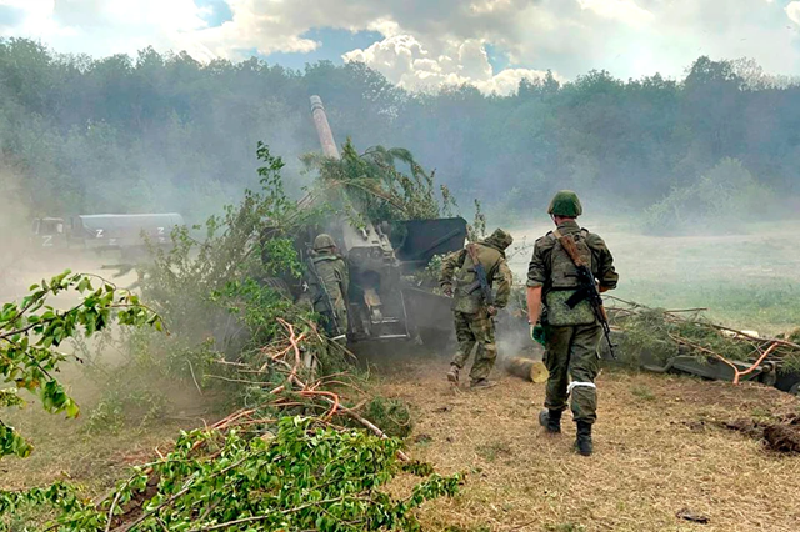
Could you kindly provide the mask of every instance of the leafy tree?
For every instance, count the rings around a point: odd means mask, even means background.
[[[17,387],[39,395],[43,408],[52,413],[65,413],[70,419],[79,415],[79,408],[54,375],[59,369],[59,365],[71,357],[59,350],[62,343],[80,332],[87,336],[106,329],[115,324],[127,326],[153,325],[157,330],[161,330],[161,319],[140,303],[138,297],[127,292],[120,292],[111,284],[99,278],[65,271],[61,274],[30,287],[31,294],[22,299],[20,303],[5,303],[0,314],[0,373],[6,383],[13,383],[16,389],[0,391],[0,405],[8,407],[24,405],[24,400],[16,392]],[[32,446],[10,426],[0,422],[0,456],[14,454],[25,457],[31,454]],[[47,297],[77,291],[82,297],[78,304],[65,311],[59,311],[47,304]]]
[[[777,202],[774,194],[756,181],[740,161],[726,157],[717,165],[693,184],[686,187],[674,188],[671,193],[646,211],[646,230],[655,234],[671,234],[696,229],[714,232],[741,232],[743,223],[749,218],[764,217],[765,206],[775,206]]]
[[[262,139],[277,153],[297,157],[319,147],[309,112],[309,95],[321,95],[334,133],[340,141],[350,136],[355,147],[405,147],[465,204],[476,198],[491,198],[486,210],[510,215],[544,207],[551,192],[565,186],[641,209],[661,200],[673,186],[686,187],[727,156],[740,160],[760,183],[787,192],[786,198],[799,195],[800,90],[795,79],[766,76],[751,59],[727,60],[701,56],[689,66],[685,81],[666,80],[657,73],[634,80],[620,80],[607,71],[592,71],[572,81],[559,81],[551,74],[521,82],[516,93],[507,96],[483,95],[471,86],[446,87],[433,94],[409,94],[363,64],[315,63],[298,72],[253,57],[236,63],[219,59],[203,65],[185,52],[162,54],[148,47],[134,57],[121,55],[98,59],[61,55],[27,39],[0,39],[0,152],[5,163],[21,175],[31,214],[91,212],[177,210],[194,222],[236,200],[241,189],[257,187],[249,172],[255,162],[249,149]],[[302,176],[303,164],[293,157],[286,159],[287,193],[297,197],[308,183]]]
[[[308,170],[319,171],[319,181],[316,188],[341,211],[353,210],[352,217],[364,217],[371,223],[412,219],[431,219],[450,215],[455,202],[448,189],[443,186],[435,192],[434,172],[428,173],[417,163],[408,149],[398,148],[388,149],[382,146],[376,146],[359,155],[349,137],[343,147],[340,159],[308,155],[303,158]]]

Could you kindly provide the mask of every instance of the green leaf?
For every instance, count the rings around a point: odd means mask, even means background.
[[[69,397],[64,406],[65,411],[67,418],[76,418],[79,416],[80,412],[79,406]]]

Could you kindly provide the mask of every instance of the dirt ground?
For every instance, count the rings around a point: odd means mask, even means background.
[[[500,377],[498,386],[484,391],[455,390],[445,382],[446,362],[426,364],[408,363],[385,381],[381,394],[401,397],[414,407],[416,424],[409,442],[411,457],[433,462],[440,473],[464,472],[468,475],[461,493],[454,498],[425,505],[421,516],[424,530],[493,531],[687,531],[793,531],[800,525],[800,497],[795,476],[800,472],[800,457],[767,452],[757,441],[713,424],[740,417],[764,418],[800,410],[799,399],[763,386],[746,384],[739,386],[669,376],[606,371],[597,380],[599,396],[598,421],[593,431],[595,455],[584,459],[571,451],[576,427],[565,415],[562,435],[552,438],[543,434],[537,422],[545,387],[509,376]],[[680,510],[709,518],[705,524],[675,518]]]
[[[63,479],[81,484],[91,493],[101,496],[121,478],[126,477],[129,468],[157,459],[159,454],[168,452],[182,429],[194,429],[215,421],[225,415],[210,392],[201,397],[194,389],[175,384],[159,386],[164,393],[166,412],[156,420],[140,426],[123,425],[116,429],[101,428],[94,431],[89,424],[100,399],[100,384],[86,379],[74,364],[63,366],[62,377],[68,393],[73,395],[81,408],[81,415],[76,419],[68,419],[62,414],[50,414],[43,410],[38,398],[22,393],[28,402],[24,408],[5,408],[0,411],[0,417],[6,423],[15,427],[34,447],[33,455],[23,459],[11,456],[0,459],[0,489],[15,490],[48,485],[59,479]]]

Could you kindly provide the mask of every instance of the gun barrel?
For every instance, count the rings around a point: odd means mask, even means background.
[[[321,98],[317,94],[310,97],[312,115],[324,154],[329,157],[339,159],[340,156],[335,143],[322,103]]]

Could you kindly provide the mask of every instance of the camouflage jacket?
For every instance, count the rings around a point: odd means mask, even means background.
[[[342,257],[332,252],[321,250],[313,254],[310,259],[323,287],[319,290],[327,292],[332,301],[336,301],[339,296],[345,299],[348,293],[349,287],[349,271],[346,263]]]
[[[561,302],[578,286],[577,269],[559,241],[555,232],[549,232],[536,241],[529,266],[526,286],[531,287],[543,287],[545,307],[550,309],[547,313],[551,316],[555,315],[564,317],[562,324],[580,324],[594,321],[589,308],[571,310],[572,321],[566,317]],[[602,288],[611,290],[617,287],[618,275],[614,268],[612,255],[601,237],[582,228],[574,221],[566,221],[557,226],[557,232],[563,235],[571,235],[575,241],[577,250],[585,263],[591,266],[592,273]]]
[[[460,312],[469,313],[477,313],[485,310],[486,306],[473,265],[472,259],[465,248],[457,253],[449,256],[443,263],[439,282],[441,286],[453,285],[455,270],[459,267],[459,273],[455,285],[453,309]],[[483,266],[487,276],[487,281],[490,287],[497,283],[494,306],[498,308],[505,307],[509,299],[512,281],[512,274],[506,263],[504,254],[500,249],[486,242],[476,244],[478,261]]]

